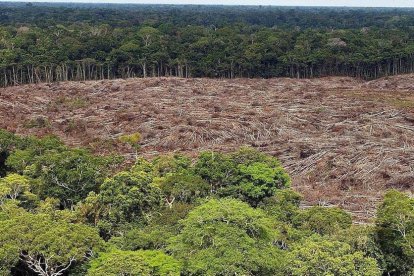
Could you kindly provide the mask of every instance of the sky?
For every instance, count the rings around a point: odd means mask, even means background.
[[[124,3],[157,4],[209,4],[232,5],[264,5],[287,6],[338,6],[361,7],[414,7],[414,0],[24,0],[24,2],[77,2],[100,3]],[[10,2],[17,2],[22,0],[7,0]]]

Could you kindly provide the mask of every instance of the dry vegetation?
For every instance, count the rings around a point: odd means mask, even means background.
[[[363,82],[349,78],[327,78],[308,80],[280,79],[258,80],[240,79],[230,80],[192,79],[168,78],[56,83],[12,87],[0,90],[0,127],[22,134],[37,134],[53,133],[64,139],[68,144],[88,146],[100,154],[118,150],[128,156],[133,152],[128,146],[119,144],[117,137],[138,131],[142,134],[142,153],[148,157],[161,152],[181,151],[191,154],[210,149],[227,151],[248,144],[278,157],[293,177],[293,186],[305,196],[305,205],[316,204],[337,204],[353,212],[354,216],[362,220],[372,217],[375,205],[386,188],[414,190],[414,74],[367,82]]]

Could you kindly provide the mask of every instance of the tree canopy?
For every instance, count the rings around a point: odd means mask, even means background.
[[[276,158],[247,147],[229,153],[203,152],[193,159],[177,153],[157,156],[150,161],[138,156],[134,165],[118,164],[119,158],[96,156],[82,149],[70,149],[54,137],[37,138],[16,136],[0,130],[0,143],[4,158],[0,180],[0,274],[5,275],[38,275],[43,276],[78,275],[296,275],[411,275],[414,271],[413,230],[414,202],[410,195],[394,190],[388,192],[379,206],[375,224],[362,226],[352,223],[351,215],[339,207],[317,206],[305,208],[301,205],[302,196],[290,188],[290,178]],[[55,175],[67,184],[68,190],[52,180],[51,175]],[[113,164],[120,165],[113,171]]]
[[[375,259],[369,257],[365,257],[363,252],[353,251],[350,245],[336,241],[331,241],[318,238],[310,238],[305,241],[292,245],[292,251],[288,253],[287,275],[304,275],[308,276],[327,275],[336,275],[340,276],[351,275],[363,275],[370,276],[381,275],[381,272],[377,264]]]
[[[144,275],[159,276],[163,275],[168,276],[180,276],[181,267],[180,263],[173,258],[160,251],[154,251],[150,250],[142,251],[126,251],[114,250],[107,253],[103,253],[97,258],[92,261],[90,267],[87,272],[87,275],[94,276],[106,276],[129,275]]]
[[[375,9],[275,7],[171,6],[133,5],[49,4],[36,3],[30,6],[14,3],[1,3],[0,10],[2,17],[0,21],[0,85],[4,86],[43,82],[74,80],[94,80],[115,78],[161,76],[230,78],[241,77],[284,77],[307,78],[336,75],[370,79],[414,71],[413,57],[414,41],[414,9]]]
[[[234,199],[213,199],[191,211],[182,222],[182,231],[170,241],[169,248],[178,259],[183,259],[185,264],[184,273],[191,275],[246,275],[250,274],[269,275],[276,273],[282,264],[283,253],[275,244],[280,235],[276,224],[260,210],[254,209],[247,204]]]
[[[0,231],[2,234],[0,238],[0,247],[3,248],[0,252],[0,256],[2,265],[10,265],[9,269],[20,262],[39,275],[46,275],[55,276],[64,275],[70,267],[77,263],[85,262],[92,255],[95,250],[99,250],[102,241],[95,229],[85,225],[70,223],[62,219],[53,219],[47,214],[32,214],[22,210],[18,215],[5,213],[8,218],[0,220]]]

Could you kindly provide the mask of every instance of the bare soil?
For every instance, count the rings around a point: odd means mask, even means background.
[[[138,132],[142,134],[142,154],[148,157],[167,152],[182,152],[194,156],[201,150],[216,150],[229,151],[244,145],[250,145],[279,158],[292,177],[294,189],[304,194],[304,206],[320,204],[341,206],[352,212],[357,220],[363,222],[373,217],[376,205],[386,189],[394,188],[410,191],[414,191],[414,75],[404,75],[366,82],[350,78],[335,77],[307,80],[285,79],[245,79],[223,80],[201,79],[157,78],[76,82],[29,85],[0,89],[0,127],[23,135],[32,134],[37,135],[54,134],[60,136],[70,146],[85,146],[100,154],[115,152],[131,157],[132,150],[118,141],[120,135]]]

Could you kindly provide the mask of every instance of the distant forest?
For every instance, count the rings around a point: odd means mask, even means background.
[[[321,8],[253,6],[230,6],[95,4],[0,3],[0,87],[30,83],[75,80],[92,80],[114,78],[166,76],[226,78],[259,78],[282,77],[307,78],[326,76],[347,76],[370,79],[391,75],[414,72],[414,9],[356,8]]]

